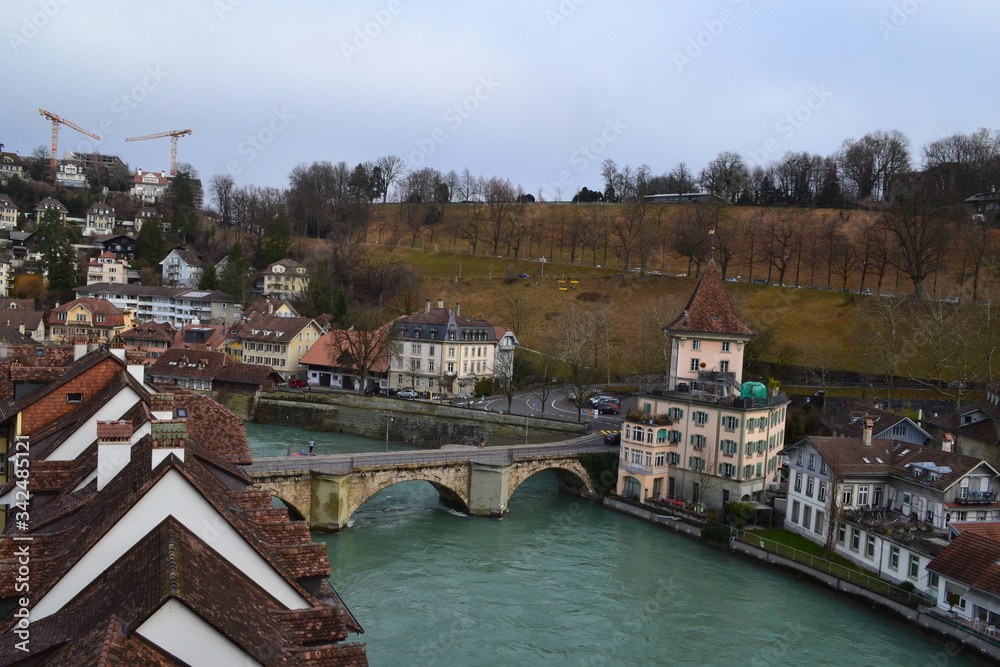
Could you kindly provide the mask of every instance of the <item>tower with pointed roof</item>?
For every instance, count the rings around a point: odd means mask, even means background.
[[[622,496],[655,503],[665,501],[677,506],[719,507],[730,501],[762,500],[779,469],[788,399],[783,395],[768,392],[761,383],[742,382],[742,366],[746,345],[755,334],[737,315],[714,261],[710,261],[683,311],[663,329],[671,341],[671,359],[666,384],[639,391],[636,410],[623,422],[617,493]]]

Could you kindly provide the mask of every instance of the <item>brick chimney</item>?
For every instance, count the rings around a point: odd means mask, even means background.
[[[867,446],[872,446],[872,441],[874,424],[874,420],[869,417],[864,417],[864,424],[862,432],[863,443]]]
[[[97,421],[98,456],[97,473],[97,489],[101,491],[130,461],[130,457],[132,430],[132,422],[129,420]]]
[[[187,438],[186,419],[169,419],[165,420],[154,421],[151,426],[152,450],[152,467],[154,468],[171,454],[175,455],[182,461],[184,460],[185,444]]]
[[[111,354],[120,360],[125,361],[126,354],[125,345],[120,341],[116,340],[116,341],[109,343],[108,348]]]
[[[155,420],[171,420],[174,416],[174,395],[171,393],[158,393],[150,396],[150,409]]]
[[[86,338],[80,337],[74,339],[74,361],[78,360],[88,353],[88,343]]]
[[[132,377],[140,383],[144,382],[145,362],[145,353],[138,350],[130,350],[125,352],[126,369]]]
[[[954,452],[954,438],[953,434],[949,433],[945,433],[943,436],[942,445],[942,450],[946,452]]]

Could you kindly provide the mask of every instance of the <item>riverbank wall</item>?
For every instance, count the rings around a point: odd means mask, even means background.
[[[928,660],[928,664],[947,664],[947,656],[962,653],[1000,663],[1000,646],[986,639],[977,636],[932,614],[930,608],[915,609],[800,562],[743,542],[732,540],[725,548],[732,553],[802,576],[806,576],[840,594],[848,596],[858,602],[891,614],[905,621],[921,632],[932,631],[942,638],[943,643],[941,661],[934,658]],[[603,502],[605,507],[701,541],[701,527],[671,517],[606,496]]]
[[[478,444],[481,439],[489,446],[508,446],[527,443],[538,444],[565,440],[587,435],[588,425],[540,418],[506,414],[420,401],[358,395],[353,393],[297,392],[281,390],[257,395],[252,421],[318,431],[337,432],[429,447],[437,447],[448,444]]]

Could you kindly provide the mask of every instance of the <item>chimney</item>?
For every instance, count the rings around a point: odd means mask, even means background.
[[[115,341],[110,343],[108,347],[111,354],[121,361],[125,361],[126,352],[124,343],[119,341]]]
[[[175,455],[184,462],[184,448],[187,437],[186,424],[186,419],[168,419],[153,422],[151,426],[152,450],[152,469],[156,467],[171,454]]]
[[[425,302],[425,313],[429,313],[429,312],[431,308],[431,303],[430,299],[426,299]]]
[[[437,306],[435,306],[439,309],[443,309],[444,307],[444,300],[442,299],[438,299],[437,302]]]
[[[874,423],[873,419],[865,416],[862,434],[863,443],[867,446],[872,446],[872,439]]]
[[[125,352],[125,360],[128,373],[139,383],[144,383],[145,359],[145,354],[137,350]]]
[[[942,444],[942,450],[946,452],[954,452],[954,438],[953,434],[949,433],[945,433],[943,437]]]
[[[74,341],[74,361],[78,360],[84,356],[88,353],[88,344],[86,338],[76,338]]]
[[[130,461],[132,423],[129,419],[117,421],[97,421],[98,456],[97,471],[97,489],[101,491]]]
[[[173,418],[174,414],[174,395],[171,393],[159,393],[151,395],[150,400],[150,410],[154,420],[169,420]]]
[[[461,315],[460,311],[461,307],[461,303],[456,303],[455,310],[455,315],[456,317]]]

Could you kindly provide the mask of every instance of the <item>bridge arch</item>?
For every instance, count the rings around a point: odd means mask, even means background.
[[[470,470],[468,465],[425,465],[408,469],[392,468],[388,469],[370,468],[358,470],[352,474],[346,512],[348,519],[366,502],[379,492],[399,483],[411,481],[426,481],[433,486],[444,503],[462,512],[469,513],[469,480]]]
[[[311,500],[310,485],[311,473],[307,471],[293,471],[295,472],[276,473],[263,477],[259,476],[255,477],[255,487],[268,492],[272,498],[272,503],[275,498],[288,509],[290,520],[308,520],[311,512]]]
[[[536,473],[549,469],[553,472],[560,490],[575,495],[590,499],[597,499],[599,495],[587,471],[578,460],[562,457],[551,459],[539,459],[528,461],[516,461],[510,469],[508,488],[508,498],[513,495],[517,488],[525,481]]]

